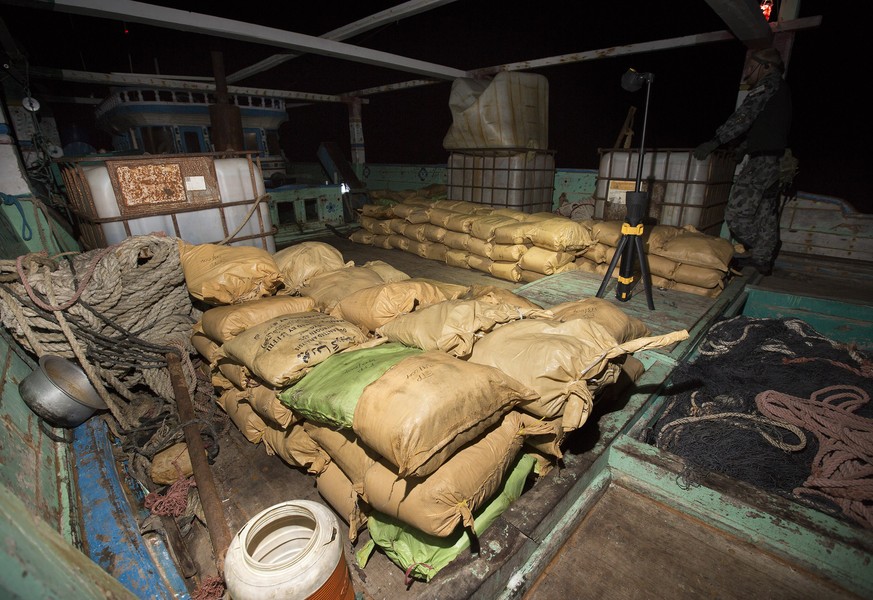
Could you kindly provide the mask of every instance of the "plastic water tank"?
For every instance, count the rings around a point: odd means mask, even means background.
[[[220,214],[223,210],[229,233],[234,232],[241,224],[253,207],[250,203],[236,206],[213,208],[175,214],[179,237],[191,244],[216,243],[225,237]],[[214,164],[221,202],[228,203],[250,200],[265,195],[265,185],[260,172],[255,164],[255,186],[253,190],[249,161],[243,158],[215,159]],[[93,198],[97,218],[104,219],[122,216],[111,182],[107,166],[87,166],[82,169]],[[235,237],[259,236],[251,239],[235,242],[231,245],[245,245],[262,247],[265,240],[267,252],[275,253],[275,242],[271,233],[272,225],[269,208],[265,202],[258,206],[262,219],[255,213],[244,223]],[[171,236],[177,236],[172,214],[168,214],[135,218],[127,220],[131,235],[147,235],[161,230]],[[119,221],[100,224],[108,245],[119,243],[128,236],[123,223]]]

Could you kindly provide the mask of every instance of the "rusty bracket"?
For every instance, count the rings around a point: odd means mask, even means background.
[[[206,455],[193,407],[181,367],[181,358],[177,353],[166,353],[168,368],[174,391],[180,421],[183,425],[183,430],[200,499],[215,558],[219,573],[223,574],[224,559],[232,537],[229,529],[224,511]]]

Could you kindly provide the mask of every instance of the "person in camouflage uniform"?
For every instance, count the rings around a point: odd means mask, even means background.
[[[733,237],[747,248],[748,256],[734,258],[733,267],[754,266],[761,274],[770,275],[780,245],[778,205],[780,189],[780,161],[788,144],[788,134],[791,118],[791,101],[789,87],[783,78],[784,64],[780,54],[775,48],[765,48],[751,54],[745,81],[751,89],[737,110],[717,130],[714,138],[699,145],[693,152],[695,159],[702,160],[720,146],[737,139],[742,139],[736,155],[746,160],[733,185],[725,211],[725,219]]]

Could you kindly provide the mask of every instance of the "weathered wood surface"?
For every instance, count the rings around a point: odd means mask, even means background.
[[[613,483],[589,511],[564,546],[569,550],[557,554],[526,596],[524,600],[555,600],[568,598],[604,600],[710,598],[731,599],[764,598],[779,600],[856,598],[850,594],[815,576],[762,551],[754,545],[730,536],[649,497]]]

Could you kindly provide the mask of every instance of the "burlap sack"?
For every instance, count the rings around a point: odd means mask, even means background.
[[[231,383],[235,388],[245,391],[249,388],[260,384],[260,382],[255,381],[247,368],[243,365],[229,358],[223,355],[214,363],[214,370],[218,371],[219,375]]]
[[[202,330],[207,336],[218,344],[222,344],[249,328],[281,315],[309,311],[315,309],[315,301],[309,297],[283,296],[261,298],[234,305],[223,306],[212,308],[204,312],[201,319]]]
[[[231,390],[241,392],[244,390],[241,390],[218,371],[210,371],[209,376],[214,389],[214,393],[218,395],[217,403],[222,404],[223,400],[222,396],[227,392]]]
[[[515,282],[521,281],[521,269],[517,262],[490,261],[492,262],[488,266],[488,273],[497,278],[508,281]]]
[[[395,217],[393,210],[393,205],[389,204],[368,204],[363,205],[359,210],[360,215],[363,216],[378,219],[387,219]]]
[[[491,208],[480,204],[462,200],[445,199],[433,201],[433,208],[440,209],[446,211],[450,211],[469,215],[486,214],[491,214]]]
[[[357,325],[362,331],[371,332],[400,315],[408,313],[450,299],[449,290],[443,285],[437,285],[431,280],[411,278],[399,282],[385,283],[356,291],[339,301],[330,314],[336,317]]]
[[[490,244],[483,240],[471,236],[467,244],[467,250],[473,254],[490,259]]]
[[[181,265],[189,293],[195,298],[212,305],[233,304],[272,295],[281,284],[281,274],[271,254],[263,249],[250,246],[231,246],[215,244],[193,245],[178,239]]]
[[[353,488],[349,480],[338,466],[331,462],[325,466],[323,471],[316,476],[316,487],[319,493],[342,519],[349,525],[348,537],[350,542],[354,543],[357,539],[358,533],[366,524],[366,517],[360,508],[358,502],[359,495]]]
[[[449,248],[446,253],[445,260],[447,265],[459,268],[469,269],[471,268],[468,263],[468,259],[470,255],[469,251]]]
[[[319,275],[313,278],[308,285],[300,289],[299,294],[310,297],[315,301],[315,305],[318,310],[327,313],[331,311],[341,299],[355,291],[368,287],[384,283],[378,272],[373,269],[355,266]]]
[[[341,428],[352,428],[355,410],[364,389],[405,358],[420,353],[419,349],[407,347],[401,344],[384,343],[375,347],[354,349],[331,356],[312,369],[303,380],[279,393],[279,400],[309,421]]]
[[[393,211],[394,216],[411,224],[416,224],[427,223],[429,219],[430,206],[407,203],[402,203],[394,206]]]
[[[362,266],[363,268],[370,269],[378,274],[384,283],[391,283],[410,279],[410,276],[402,271],[383,261],[379,260],[366,261]]]
[[[469,362],[491,366],[509,374],[538,395],[535,400],[519,403],[519,409],[549,419],[563,414],[563,428],[569,431],[582,426],[589,416],[594,400],[587,380],[599,377],[611,359],[643,349],[662,347],[687,338],[689,334],[684,330],[660,336],[640,338],[621,344],[602,326],[590,319],[574,319],[564,322],[553,319],[529,319],[505,324],[486,335],[475,344]]]
[[[472,236],[467,233],[461,233],[447,230],[446,234],[443,237],[442,243],[451,249],[467,251],[468,250],[468,246]]]
[[[387,249],[392,249],[389,240],[389,236],[387,235],[373,234],[373,246],[378,248]]]
[[[349,234],[349,240],[356,243],[364,245],[373,245],[375,240],[375,234],[369,232],[362,228],[355,230]]]
[[[518,403],[534,400],[535,393],[498,369],[470,363],[437,351],[430,351],[406,358],[364,389],[354,411],[353,429],[361,441],[395,466],[402,477],[424,477],[436,470],[456,449],[475,438]]]
[[[391,220],[389,224],[390,229],[393,234],[403,235],[405,229],[409,224],[405,220],[396,218]]]
[[[451,210],[446,210],[439,208],[433,208],[430,212],[430,218],[429,222],[434,225],[442,227],[450,231],[461,233],[471,234],[472,230],[472,224],[475,218],[474,214],[463,213]]]
[[[624,221],[616,220],[597,220],[593,221],[585,221],[591,228],[593,241],[615,248],[618,244],[622,234],[621,232]]]
[[[563,428],[561,416],[550,419],[535,416],[521,411],[517,411],[526,427],[539,430],[544,429],[542,433],[524,438],[524,446],[533,449],[542,454],[557,459],[563,459],[562,445],[567,433]]]
[[[701,233],[691,226],[678,230],[678,234],[664,241],[649,239],[649,253],[669,259],[677,263],[728,272],[729,264],[734,252],[733,246],[729,240]]]
[[[281,390],[265,385],[258,385],[247,389],[247,393],[246,400],[257,414],[269,425],[273,425],[283,429],[287,428],[300,420],[293,412],[278,399],[278,394]]]
[[[250,442],[257,444],[261,441],[267,428],[267,426],[263,419],[259,416],[245,400],[245,395],[241,396],[233,391],[224,394],[221,404],[233,423]]]
[[[492,210],[491,214],[497,216],[507,217],[512,219],[516,221],[524,221],[526,213],[521,212],[520,210],[504,207],[497,207]]]
[[[718,297],[723,289],[719,286],[709,288],[691,285],[664,278],[653,274],[652,279],[652,284],[660,289],[677,291],[705,297],[714,298]]]
[[[467,263],[470,268],[478,271],[491,274],[490,272],[493,261],[489,258],[474,253],[470,253],[467,257]]]
[[[175,483],[178,479],[188,477],[193,474],[193,469],[188,451],[187,443],[181,442],[175,444],[156,454],[152,460],[150,467],[150,475],[153,482],[159,485],[169,485]]]
[[[559,269],[575,260],[575,254],[568,252],[549,250],[541,247],[533,246],[522,256],[518,262],[519,268],[549,275],[556,273]]]
[[[303,425],[296,423],[285,429],[281,429],[269,426],[264,430],[263,441],[268,455],[278,455],[283,461],[292,466],[302,468],[311,474],[318,474],[324,471],[330,461],[330,457],[305,431]]]
[[[315,241],[304,241],[285,248],[275,253],[273,257],[281,273],[286,288],[295,293],[317,275],[328,273],[354,264],[345,262],[340,251],[327,243]]]
[[[494,238],[497,229],[502,226],[515,225],[518,221],[510,217],[492,214],[488,215],[482,215],[478,216],[473,220],[470,233],[475,238],[487,242],[491,242]]]
[[[645,323],[639,319],[628,314],[611,302],[602,298],[592,297],[574,301],[569,301],[553,306],[549,309],[553,318],[559,321],[567,321],[573,319],[590,319],[604,327],[617,342],[622,343],[641,337],[650,335],[650,331]]]
[[[408,250],[411,242],[411,240],[400,234],[393,233],[388,236],[388,241],[392,249]]]
[[[425,227],[429,225],[429,223],[423,223],[417,224],[407,223],[400,233],[409,239],[421,242],[425,242],[428,241],[425,234]]]
[[[343,429],[337,430],[306,421],[303,428],[310,436],[331,458],[332,462],[340,468],[358,493],[362,493],[365,473],[380,457],[371,449],[362,444],[352,431]]]
[[[498,304],[477,300],[447,300],[404,315],[400,315],[375,330],[376,334],[391,341],[427,350],[435,350],[461,358],[465,358],[469,355],[476,340],[484,334],[492,330],[494,326],[529,316],[533,309],[520,308],[509,304]]]
[[[474,528],[473,512],[493,496],[518,453],[525,437],[540,432],[526,427],[518,414],[513,411],[502,417],[498,423],[449,458],[438,470],[422,480],[403,478],[391,464],[383,460],[376,463],[366,472],[364,483],[364,500],[375,509],[429,534],[441,537],[449,536],[459,525]]]
[[[204,332],[201,323],[199,322],[193,326],[193,330],[191,338],[191,344],[202,358],[210,365],[214,363],[217,359],[221,357],[220,345],[208,337]]]
[[[718,269],[703,268],[688,264],[678,265],[672,277],[676,282],[704,288],[723,288],[726,273]]]
[[[388,235],[392,233],[391,226],[392,217],[384,219],[380,218],[375,218],[367,216],[361,215],[359,219],[362,228],[366,231],[375,235]]]
[[[532,244],[548,250],[559,251],[582,251],[593,243],[591,230],[582,223],[563,217],[555,216],[552,218],[536,222],[527,237]]]
[[[407,246],[406,251],[426,259],[435,260],[442,262],[448,249],[448,247],[443,244],[410,240]]]
[[[499,244],[491,242],[487,246],[488,257],[496,261],[513,261],[518,262],[531,246],[523,244]]]
[[[425,238],[429,241],[437,243],[442,243],[448,230],[442,227],[427,223],[424,227],[424,232]]]
[[[223,388],[223,389],[219,395],[215,397],[216,403],[227,413],[227,406],[231,405],[232,410],[236,410],[236,404],[245,401],[246,392],[238,389],[233,386]]]
[[[515,245],[516,244],[527,244],[531,242],[531,237],[532,233],[536,227],[536,223],[529,221],[519,221],[515,223],[510,223],[496,228],[491,241],[497,244]]]
[[[354,325],[332,316],[316,312],[306,312],[280,316],[246,330],[222,346],[222,352],[229,358],[246,366],[251,372],[265,383],[281,389],[301,378],[308,369],[316,365],[335,353],[365,341],[367,336]]]
[[[489,285],[483,285],[475,284],[469,287],[468,292],[462,295],[460,299],[480,300],[492,304],[507,304],[524,309],[543,309],[539,305],[507,289]]]

